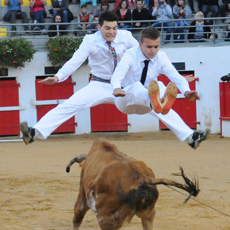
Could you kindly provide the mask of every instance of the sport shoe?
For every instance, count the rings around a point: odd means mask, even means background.
[[[197,149],[202,141],[206,140],[209,135],[211,130],[208,128],[207,128],[202,132],[194,132],[192,138],[192,142],[190,143],[188,143],[192,148]]]
[[[176,85],[172,82],[170,82],[167,86],[163,99],[162,105],[162,109],[161,113],[163,114],[167,114],[171,108],[176,99],[177,95],[177,89]]]
[[[148,89],[148,93],[151,103],[153,109],[156,113],[160,113],[161,111],[161,102],[159,92],[159,88],[158,83],[154,80],[150,82]]]
[[[35,129],[31,127],[28,127],[28,123],[26,122],[22,122],[20,125],[20,129],[23,135],[23,140],[27,146],[30,142],[31,144],[34,140],[35,133]]]

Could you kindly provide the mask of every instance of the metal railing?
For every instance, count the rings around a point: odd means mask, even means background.
[[[189,26],[183,27],[183,31],[176,33],[174,24],[179,19],[174,19],[162,21],[163,22],[171,22],[171,26],[163,26],[163,24],[158,28],[161,32],[161,45],[175,45],[178,43],[183,43],[183,47],[187,45],[191,46],[193,42],[200,43],[199,45],[205,45],[209,44],[213,45],[218,44],[228,44],[228,39],[224,38],[224,33],[226,30],[227,24],[222,22],[227,19],[230,23],[230,17],[217,17],[215,18],[205,18],[204,21],[211,23],[208,25],[210,28],[210,32],[207,33],[207,39],[197,40],[199,39],[188,39],[189,35],[190,35],[189,28],[196,27],[190,25],[195,18],[186,19],[189,23]],[[36,41],[41,39],[48,40],[49,38],[48,34],[51,32],[56,32],[58,37],[64,32],[69,35],[73,35],[82,37],[90,31],[92,33],[98,30],[95,27],[94,29],[90,28],[84,31],[78,28],[79,23],[73,22],[70,23],[62,23],[59,25],[67,25],[66,30],[59,30],[61,29],[53,30],[48,30],[50,25],[56,25],[56,23],[37,23],[36,26],[44,25],[46,27],[46,31],[35,31],[32,29],[35,24],[31,23],[15,23],[17,24],[4,23],[0,24],[0,28],[7,28],[7,32],[7,36],[25,36],[29,39],[32,39],[36,47]],[[144,27],[137,28],[132,25],[136,22],[146,23],[150,27],[154,22],[160,22],[156,20],[140,21],[133,21],[119,21],[122,22],[127,23],[131,26],[127,30],[131,31],[136,38],[139,40],[140,32]],[[170,40],[166,41],[165,37],[166,37],[168,27],[171,29]],[[96,25],[95,21],[90,23],[80,23],[81,24],[87,24]],[[16,26],[17,31],[11,31],[12,26]],[[25,31],[23,26],[27,26],[30,30]],[[180,36],[184,39],[173,39],[178,36]],[[6,32],[0,30],[0,35]],[[210,36],[215,34],[212,39],[209,39]],[[41,47],[37,46],[40,48],[44,48],[42,44]]]

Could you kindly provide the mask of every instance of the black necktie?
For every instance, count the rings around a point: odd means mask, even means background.
[[[145,60],[144,63],[145,65],[143,69],[141,77],[141,81],[140,82],[144,85],[146,78],[148,67],[149,61],[151,60]]]

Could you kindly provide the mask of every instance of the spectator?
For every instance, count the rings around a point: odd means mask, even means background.
[[[150,20],[150,16],[151,17],[149,13],[148,9],[144,8],[144,5],[143,0],[137,0],[136,4],[137,8],[133,10],[132,15],[132,19],[133,21],[146,20]],[[148,22],[134,22],[133,26],[136,28],[140,28],[149,26],[148,25]]]
[[[201,11],[203,12],[205,19],[210,11],[211,13],[211,17],[216,17],[218,16],[219,8],[219,3],[218,5],[219,0],[200,0]],[[211,21],[210,22],[211,24]]]
[[[152,26],[155,27],[161,28],[162,27],[166,27],[167,33],[165,41],[165,43],[168,43],[170,39],[172,30],[172,23],[169,21],[165,21],[173,18],[172,9],[170,5],[165,2],[167,1],[163,0],[159,0],[159,1],[155,7],[154,8],[152,14],[152,16],[156,16],[156,18],[158,22],[153,23]]]
[[[79,32],[78,35],[83,36],[87,33],[88,34],[92,32],[89,29],[89,27],[93,24],[87,24],[84,22],[93,22],[94,18],[90,11],[88,10],[87,5],[88,4],[83,4],[82,6],[81,4],[81,9],[77,18],[77,22],[80,23],[76,26],[78,26],[78,30],[82,30],[82,32]]]
[[[93,9],[93,13],[96,13],[97,9],[97,0],[80,0],[80,6],[87,4],[89,2],[91,2],[94,10]]]
[[[204,21],[204,14],[200,11],[198,11],[195,16],[196,21],[191,22],[191,24],[189,28],[189,31],[188,38],[190,42],[202,42],[206,41],[210,38],[211,32],[211,31],[210,27],[208,23]]]
[[[228,15],[230,11],[230,0],[222,0],[222,3],[224,4],[220,5],[220,15],[221,17],[225,17],[228,16],[229,18],[229,15]],[[222,22],[226,21],[224,20],[226,19],[222,19]]]
[[[29,21],[26,12],[22,12],[21,9],[21,5],[23,4],[23,0],[5,0],[4,3],[6,6],[7,4],[7,13],[4,15],[3,20],[7,22],[13,23],[14,24],[16,23],[16,19],[22,19],[22,23],[29,23]],[[16,30],[16,26],[12,26],[11,30],[15,33],[17,29]],[[24,26],[25,31],[27,32],[29,30],[28,26]]]
[[[115,3],[113,10],[115,12],[116,12],[121,2],[121,0],[116,0]]]
[[[134,8],[136,8],[136,0],[128,0],[130,10],[133,10],[133,6],[134,4]],[[133,1],[133,5],[132,4]]]
[[[131,12],[128,8],[128,5],[126,0],[122,0],[120,4],[120,9],[117,10],[116,13],[118,17],[118,21],[131,21]],[[122,28],[126,29],[130,27],[130,23],[125,23],[121,22],[123,23],[118,23],[118,28]]]
[[[95,24],[91,24],[89,28],[89,29],[92,34],[96,32],[98,29],[99,21],[99,17],[95,16],[93,21],[94,23]]]
[[[45,23],[44,17],[45,19],[46,15],[45,7],[47,4],[46,0],[29,0],[30,2],[30,6],[29,4],[30,10],[30,16],[33,21],[35,25],[35,28],[34,26],[33,30],[42,30],[42,32],[46,32],[45,26],[44,25],[38,26],[36,26],[37,23]]]
[[[102,0],[100,9],[97,10],[93,15],[93,16],[98,18],[102,12],[110,10],[109,9],[109,5],[107,1],[103,1]]]
[[[57,36],[62,36],[67,34],[68,33],[63,30],[66,30],[65,26],[60,24],[62,21],[61,17],[58,13],[55,17],[54,22],[58,24],[54,25],[50,25],[48,29],[48,35],[49,37],[53,37],[59,35]]]
[[[230,21],[227,25],[227,27],[224,33],[225,41],[230,41]]]
[[[67,23],[73,20],[74,18],[72,13],[68,8],[69,4],[69,0],[51,0],[52,5],[52,9],[49,10],[50,12],[53,16],[53,22],[55,18],[55,17],[57,14],[61,15],[61,17],[64,23]]]
[[[184,29],[189,26],[189,21],[183,19],[187,19],[191,18],[192,13],[190,8],[187,4],[186,6],[185,0],[177,0],[177,4],[173,7],[173,15],[175,19],[180,19],[177,21],[175,21],[174,26],[175,26],[174,33],[174,41],[178,41],[182,40],[183,42],[184,38]]]

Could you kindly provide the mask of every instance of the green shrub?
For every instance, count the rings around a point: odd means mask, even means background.
[[[46,44],[47,47],[49,51],[48,54],[48,58],[50,62],[51,62],[53,66],[60,65],[62,65],[71,58],[74,53],[79,47],[82,41],[82,38],[77,37],[73,36],[59,36],[51,38],[50,38]]]
[[[27,41],[25,38],[19,37],[15,37],[11,38],[6,38],[0,39],[0,65],[9,67],[18,68],[24,67],[26,62],[30,62],[33,58],[33,54],[36,52],[31,41]]]

